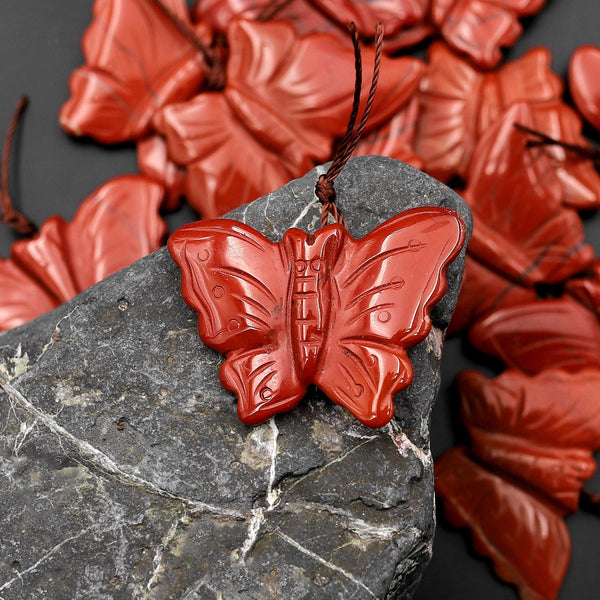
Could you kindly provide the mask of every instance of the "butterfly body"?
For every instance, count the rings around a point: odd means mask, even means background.
[[[446,209],[430,207],[410,210],[386,222],[358,241],[337,224],[326,226],[312,235],[297,229],[289,229],[278,244],[240,222],[225,220],[209,220],[188,225],[175,232],[169,241],[170,252],[182,270],[182,291],[184,298],[199,314],[199,335],[206,344],[228,356],[221,368],[222,385],[238,394],[238,413],[243,423],[258,424],[277,413],[292,409],[302,398],[308,385],[315,384],[335,402],[347,408],[362,422],[373,427],[383,426],[394,416],[393,394],[412,382],[412,367],[404,349],[421,341],[430,332],[429,308],[443,296],[446,286],[444,269],[460,251],[466,233],[460,217]]]

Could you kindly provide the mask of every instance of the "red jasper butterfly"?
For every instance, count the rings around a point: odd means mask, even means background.
[[[404,349],[424,339],[431,329],[429,310],[446,292],[445,268],[456,257],[465,239],[465,225],[454,212],[444,208],[426,207],[408,211],[383,223],[362,239],[355,239],[338,224],[328,225],[311,235],[298,229],[287,230],[281,242],[274,243],[247,225],[231,220],[208,220],[183,226],[169,238],[169,251],[182,270],[182,293],[186,302],[199,313],[199,337],[207,345],[228,356],[220,371],[222,385],[238,395],[238,415],[245,424],[257,424],[298,404],[310,384],[316,384],[336,403],[346,408],[363,423],[374,428],[387,424],[394,415],[393,394],[412,382],[412,366]]]

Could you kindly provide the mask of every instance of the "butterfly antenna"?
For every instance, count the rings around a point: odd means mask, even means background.
[[[338,223],[348,230],[347,225],[336,202],[336,194],[333,183],[350,157],[356,147],[369,116],[373,103],[380,73],[383,50],[383,39],[384,31],[382,22],[376,23],[375,52],[374,66],[370,89],[360,122],[355,129],[359,108],[362,85],[362,63],[358,33],[355,25],[352,21],[349,25],[354,49],[355,63],[355,83],[353,104],[346,132],[338,148],[327,173],[320,176],[317,182],[315,192],[322,204],[321,227],[327,226],[329,215]]]
[[[0,222],[8,224],[19,233],[26,235],[32,235],[37,231],[37,227],[26,217],[13,206],[9,189],[10,167],[10,160],[18,125],[24,111],[29,101],[28,97],[24,95],[19,100],[9,124],[5,138],[2,152],[0,182],[0,205],[1,213]]]

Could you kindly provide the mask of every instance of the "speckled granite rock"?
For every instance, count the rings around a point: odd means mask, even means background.
[[[197,318],[180,297],[178,270],[164,248],[87,291],[48,315],[0,336],[0,439],[0,598],[5,600],[202,599],[216,600],[409,598],[430,555],[434,525],[432,464],[428,446],[429,415],[438,387],[442,335],[456,300],[465,252],[449,269],[449,291],[433,313],[435,326],[426,340],[409,352],[417,373],[413,384],[396,399],[396,421],[380,430],[367,429],[313,389],[297,409],[258,427],[246,427],[237,420],[234,397],[219,385],[218,368],[223,358],[202,345],[196,333]],[[423,174],[388,158],[353,158],[336,181],[339,201],[352,233],[358,237],[401,210],[418,205],[442,205],[457,209],[471,228],[468,210],[452,191]],[[314,231],[321,213],[312,193],[320,168],[234,213],[275,240],[291,225]]]

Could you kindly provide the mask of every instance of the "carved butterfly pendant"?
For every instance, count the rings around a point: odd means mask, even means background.
[[[168,244],[172,256],[182,270],[182,296],[199,313],[199,333],[203,343],[228,356],[220,370],[222,386],[238,394],[238,417],[246,424],[258,424],[299,404],[309,384],[316,384],[336,403],[346,408],[364,424],[376,428],[389,422],[394,415],[393,394],[411,383],[413,371],[405,349],[423,340],[431,330],[429,311],[446,291],[445,269],[459,253],[465,239],[465,226],[456,213],[445,208],[425,207],[405,212],[385,222],[362,239],[355,239],[338,224],[329,225],[311,235],[298,229],[287,230],[281,242],[274,243],[249,226],[233,220],[208,220],[187,225],[174,232]]]

